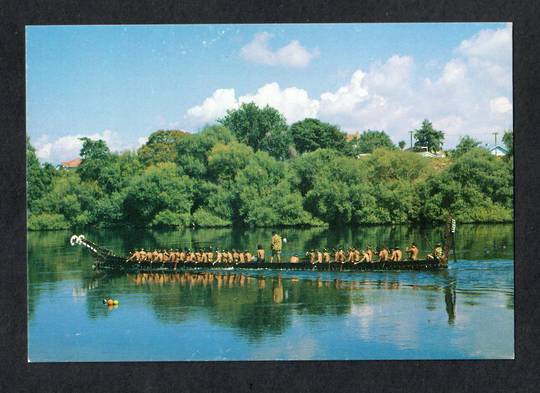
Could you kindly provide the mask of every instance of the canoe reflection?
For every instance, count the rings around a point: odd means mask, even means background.
[[[144,294],[135,298],[149,303],[159,320],[168,323],[185,323],[197,312],[204,312],[213,323],[237,329],[250,339],[258,340],[269,335],[280,334],[291,325],[294,315],[335,316],[354,315],[358,307],[371,307],[378,304],[383,311],[390,291],[399,297],[421,296],[427,300],[426,310],[447,313],[449,325],[455,324],[455,283],[450,284],[450,278],[443,276],[443,283],[426,285],[401,283],[398,276],[374,280],[368,278],[346,279],[316,275],[297,276],[238,272],[219,272],[203,271],[197,272],[181,271],[176,273],[142,273],[103,277],[104,285],[95,285],[95,279],[92,284],[95,299],[107,295],[105,288],[113,288],[127,298],[131,294]],[[88,301],[92,317],[105,316],[100,306]],[[130,306],[123,302],[125,309]],[[376,313],[371,318],[378,318]]]

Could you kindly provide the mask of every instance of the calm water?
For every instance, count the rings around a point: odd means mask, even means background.
[[[314,359],[436,359],[461,358],[514,358],[514,340],[513,229],[511,225],[458,226],[457,241],[457,262],[451,262],[446,272],[367,272],[345,273],[253,271],[204,271],[173,274],[140,274],[102,275],[91,270],[92,260],[86,251],[69,245],[70,232],[30,232],[28,238],[28,324],[29,360],[34,361],[241,360]],[[218,245],[233,248],[253,248],[258,243],[269,244],[271,230],[244,230],[216,229],[175,231],[115,230],[84,231],[86,237],[118,252],[126,252],[135,247],[151,248]],[[288,229],[281,232],[288,239],[283,253],[288,254],[314,247],[380,244],[405,246],[408,241],[416,241],[424,251],[441,237],[441,229],[421,230],[397,226],[338,230],[315,229]],[[101,303],[104,296],[119,299],[119,307],[111,308]]]

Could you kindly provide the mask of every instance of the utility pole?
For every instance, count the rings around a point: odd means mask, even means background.
[[[498,132],[494,132],[492,133],[494,136],[495,146],[497,146],[497,138]]]
[[[414,131],[409,131],[410,137],[410,147],[412,151],[412,146],[413,148],[412,144],[413,136]]]

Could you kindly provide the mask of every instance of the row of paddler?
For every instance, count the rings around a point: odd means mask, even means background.
[[[130,262],[173,263],[246,263],[250,262],[265,263],[265,249],[259,245],[255,255],[248,251],[226,250],[214,250],[210,247],[193,251],[189,249],[179,250],[160,250],[146,251],[142,249],[134,250],[125,261]],[[403,254],[400,247],[389,248],[382,246],[375,252],[370,245],[363,250],[351,246],[346,253],[342,247],[333,249],[333,258],[327,249],[320,250],[313,249],[305,253],[306,261],[313,263],[328,263],[332,262],[345,263],[403,261]],[[418,260],[420,252],[415,243],[411,243],[406,249],[407,256],[406,260],[413,261]],[[438,243],[431,254],[427,254],[427,259],[440,259],[443,255],[442,245]],[[299,263],[301,258],[298,254],[293,254],[290,258],[289,263]]]

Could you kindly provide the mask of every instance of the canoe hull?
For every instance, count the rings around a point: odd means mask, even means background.
[[[445,269],[447,265],[442,264],[437,261],[430,261],[426,260],[416,261],[383,262],[363,263],[320,263],[312,264],[308,262],[292,263],[213,263],[204,262],[198,263],[191,262],[174,264],[169,262],[165,263],[135,262],[125,262],[125,259],[117,258],[96,262],[95,268],[102,270],[113,270],[147,272],[172,272],[180,270],[221,269],[246,270],[244,269],[259,270],[300,270],[323,271],[353,271],[416,270],[421,271]]]

